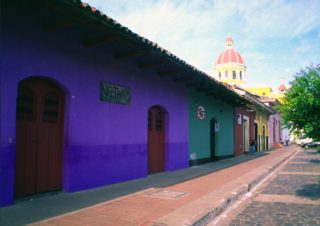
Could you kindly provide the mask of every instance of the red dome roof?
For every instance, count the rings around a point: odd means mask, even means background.
[[[233,40],[230,36],[226,38],[226,50],[219,54],[216,60],[215,64],[223,64],[230,63],[245,64],[244,61],[244,60],[240,53],[236,51],[233,47]]]
[[[239,52],[238,52],[234,49],[227,49],[221,53],[217,58],[216,62],[216,66],[218,64],[233,63],[244,64],[244,60],[242,56],[241,56]]]
[[[278,88],[278,91],[282,92],[287,90],[286,86],[285,86],[282,82]]]

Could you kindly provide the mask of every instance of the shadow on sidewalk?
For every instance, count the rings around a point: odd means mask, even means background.
[[[296,195],[299,196],[311,199],[312,200],[319,200],[320,198],[320,175],[318,178],[318,183],[316,184],[306,184],[300,189],[296,191]],[[317,154],[317,151],[314,149],[305,149],[305,151],[300,154],[303,155],[314,155],[315,157],[319,156]],[[320,159],[316,158],[317,159],[311,159],[307,161],[312,164],[319,165],[320,163]]]
[[[303,188],[299,190],[296,191],[297,196],[299,196],[307,198],[314,200],[319,200],[320,198],[320,179],[318,184],[309,184],[303,185]]]
[[[320,159],[313,159],[309,160],[310,163],[315,164],[320,164]]]

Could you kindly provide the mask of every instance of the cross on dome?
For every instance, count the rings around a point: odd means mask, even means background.
[[[228,36],[226,39],[226,48],[228,49],[232,49],[233,47],[233,40],[231,36]]]

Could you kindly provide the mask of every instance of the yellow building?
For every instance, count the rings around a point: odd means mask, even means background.
[[[273,92],[271,88],[269,87],[248,87],[250,88],[246,88],[246,90],[253,94],[260,96],[269,97],[271,96],[269,95]]]
[[[272,93],[270,94],[270,98],[271,98],[278,100],[281,104],[282,102],[282,100],[286,91],[287,91],[287,88],[282,82],[278,88],[277,92]]]
[[[265,97],[274,99],[280,102],[281,104],[282,99],[284,95],[284,94],[287,90],[286,86],[285,86],[282,82],[275,93],[270,87],[254,87],[246,88],[246,90],[253,94],[257,95],[261,97]]]
[[[220,53],[216,59],[215,63],[214,72],[214,77],[218,80],[226,83],[233,84],[244,84],[246,80],[246,68],[244,59],[239,52],[236,51],[233,47],[233,40],[230,36],[226,38],[226,43],[225,50],[221,53]]]
[[[244,97],[248,102],[246,105],[254,114],[255,115],[254,120],[253,131],[254,139],[256,142],[256,151],[262,151],[270,149],[269,144],[269,115],[273,115],[277,112],[274,109],[269,106],[266,105],[262,102],[260,100],[257,96],[249,92],[245,89],[241,87],[235,85],[234,88],[236,92]]]
[[[268,125],[269,119],[269,115],[264,112],[260,111],[256,111],[255,124],[257,127],[256,129],[257,151],[261,151],[266,150],[270,147],[268,147],[269,135],[269,129]]]

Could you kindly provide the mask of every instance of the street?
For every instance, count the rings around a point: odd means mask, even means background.
[[[193,225],[205,225],[209,222],[218,219],[208,225],[260,225],[289,224],[298,223],[304,225],[320,225],[320,203],[319,196],[320,156],[316,155],[315,150],[304,153],[302,149],[294,145],[267,152],[256,153],[255,155],[244,155],[168,173],[155,174],[143,179],[137,180],[86,192],[71,193],[61,193],[19,202],[14,206],[1,209],[0,218],[1,225],[24,225],[28,224],[41,225],[108,225],[112,226],[133,225],[163,225],[170,226]],[[237,201],[244,199],[241,203]],[[277,205],[273,204],[277,201]]]
[[[227,210],[217,219],[207,225],[231,225],[235,226],[242,225],[320,225],[320,157],[315,150],[310,150],[306,151],[301,150],[286,162],[272,175],[265,181],[254,191],[247,198],[240,201],[228,210]]]

